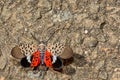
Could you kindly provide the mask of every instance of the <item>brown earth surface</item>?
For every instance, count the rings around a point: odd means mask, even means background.
[[[120,0],[0,0],[0,80],[120,80]],[[32,37],[31,33],[35,35],[35,37],[41,41],[45,41],[46,40],[52,35],[52,36],[48,42],[49,43],[54,43],[58,42],[62,43],[66,43],[71,46],[73,50],[75,55],[74,58],[74,62],[68,66],[67,65],[64,69],[66,74],[61,73],[57,73],[53,71],[48,70],[47,72],[41,71],[38,72],[38,74],[33,74],[32,71],[27,70],[21,67],[19,63],[12,59],[11,60],[10,53],[12,48],[16,45],[22,42],[23,43],[39,43]]]

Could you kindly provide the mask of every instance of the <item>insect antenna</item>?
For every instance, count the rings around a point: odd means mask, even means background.
[[[48,42],[54,35],[59,29],[60,31],[60,28],[55,29],[52,33],[51,32],[49,38],[45,41],[44,42],[46,45]]]
[[[42,43],[44,42],[42,41],[40,41],[37,37],[36,39],[35,34],[31,33],[31,35],[35,41],[36,40],[39,44]]]
[[[56,32],[60,29],[58,28],[51,33],[50,34],[49,38],[45,41],[43,41],[42,37],[40,41],[38,38],[36,38],[35,34],[31,33],[32,36],[34,40],[36,40],[39,44],[43,43],[43,44],[47,45],[48,41],[54,36],[55,32]]]

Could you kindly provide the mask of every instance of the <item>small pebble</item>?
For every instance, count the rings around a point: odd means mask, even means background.
[[[29,29],[25,28],[25,32],[29,31],[27,30]]]
[[[83,33],[87,34],[88,32],[88,30],[84,30],[86,31]]]

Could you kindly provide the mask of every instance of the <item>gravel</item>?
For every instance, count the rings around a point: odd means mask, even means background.
[[[120,80],[120,45],[120,4],[119,6],[120,1],[118,0],[0,0],[0,80],[30,80],[34,78],[34,80],[40,80],[38,79],[49,80]],[[31,33],[35,35],[36,36],[38,40],[47,41],[45,40],[49,39],[48,43],[54,43],[59,42],[64,44],[65,43],[71,46],[75,55],[73,63],[72,63],[66,67],[65,72],[68,74],[60,73],[56,73],[50,70],[44,73],[46,74],[41,76],[44,78],[39,78],[32,75],[32,73],[25,69],[21,67],[19,63],[16,61],[11,59],[10,54],[11,50],[15,45],[21,43],[19,42],[28,43],[39,43],[32,37]],[[50,39],[48,37],[52,36]]]

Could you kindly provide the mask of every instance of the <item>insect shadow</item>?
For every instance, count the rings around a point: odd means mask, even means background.
[[[74,54],[71,58],[65,59],[63,59],[63,63],[64,67],[63,69],[63,73],[69,75],[74,75],[76,72],[76,68],[73,67],[69,64],[72,64],[76,66],[77,67],[83,67],[86,63],[87,65],[87,61],[86,61],[84,56],[82,55],[80,55],[76,53],[74,53]]]

